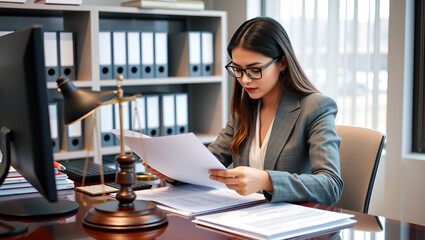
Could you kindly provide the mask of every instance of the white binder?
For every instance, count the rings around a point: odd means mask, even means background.
[[[70,80],[76,80],[75,64],[74,57],[74,34],[71,32],[59,32],[59,36],[60,62],[60,74],[61,76],[65,76]]]
[[[123,130],[130,130],[130,113],[129,102],[122,102],[123,123]],[[116,129],[120,129],[119,105],[118,104],[114,104],[115,119],[114,124],[115,124],[114,128]],[[119,139],[117,138],[115,138],[115,145],[119,145],[120,143]]]
[[[46,81],[56,81],[59,76],[58,54],[58,45],[57,32],[44,32],[44,51],[45,67],[45,71]]]
[[[68,125],[67,130],[67,141],[68,151],[74,151],[81,150],[84,148],[83,135],[83,121],[78,121],[70,125]]]
[[[201,66],[201,70],[202,76],[209,76],[213,75],[214,51],[213,36],[213,32],[202,32],[201,35],[202,61]]]
[[[197,31],[188,31],[190,32],[185,32],[170,34],[170,75],[183,77],[190,76],[201,76],[201,32]]]
[[[159,136],[160,134],[160,114],[159,109],[160,111],[159,100],[159,95],[147,95],[146,98],[146,119],[147,129],[146,134],[152,136],[152,137]]]
[[[114,144],[114,138],[115,138],[111,131],[114,127],[113,123],[114,117],[113,109],[113,105],[104,105],[99,108],[100,118],[101,141],[101,145],[102,147],[113,146]]]
[[[199,32],[189,32],[189,76],[200,76],[201,74],[201,33]]]
[[[168,77],[168,38],[167,33],[160,32],[156,32],[158,33],[155,33],[155,44],[154,42],[155,55],[154,60],[155,58],[155,77],[158,78],[163,78]]]
[[[177,93],[175,94],[176,108],[176,134],[180,134],[189,132],[189,123],[188,118],[189,120],[188,101],[188,94],[186,93]]]
[[[155,77],[154,66],[154,33],[152,32],[142,32],[141,35],[141,47],[142,67],[141,74],[142,78],[153,78]]]
[[[120,73],[126,80],[127,76],[127,51],[126,36],[126,32],[113,32],[112,35],[112,40],[113,46],[112,44],[113,54],[113,77],[115,80]]]
[[[112,70],[112,51],[111,36],[111,32],[105,31],[101,31],[103,32],[99,32],[99,54],[100,76],[100,80],[102,80],[113,79]]]
[[[140,32],[127,32],[127,55],[128,71],[127,75],[129,79],[134,79],[141,78],[141,65],[140,38]]]
[[[49,116],[50,130],[52,141],[52,152],[55,153],[59,152],[60,150],[59,131],[58,112],[58,107],[57,103],[49,103]]]
[[[131,102],[131,108],[132,130],[139,132],[140,130],[142,133],[146,133],[146,107],[145,98],[146,97],[142,96],[138,98]],[[136,118],[136,114],[137,112],[138,119]]]
[[[175,95],[173,94],[162,94],[161,97],[161,134],[162,136],[175,135],[176,133],[176,122]]]

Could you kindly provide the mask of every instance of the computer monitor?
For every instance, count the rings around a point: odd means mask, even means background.
[[[0,217],[29,219],[60,216],[74,212],[78,210],[78,205],[75,201],[63,200],[58,200],[53,163],[52,143],[50,132],[47,87],[44,71],[44,56],[43,29],[39,24],[34,26],[0,37],[0,107],[1,149],[3,157],[0,166],[0,186],[6,176],[10,164],[30,183],[41,193],[43,197],[32,199],[22,199],[0,203]]]

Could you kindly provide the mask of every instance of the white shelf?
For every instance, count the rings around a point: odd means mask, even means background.
[[[139,86],[148,85],[161,85],[184,84],[197,84],[218,83],[222,83],[223,79],[221,76],[214,76],[210,77],[180,77],[158,78],[135,79],[124,79],[121,86],[132,86],[141,85]],[[117,80],[100,80],[100,86],[102,87],[113,86],[117,86]]]
[[[67,151],[63,151],[56,153],[54,153],[54,159],[57,160],[65,160],[74,159],[91,158],[95,156],[94,152],[93,151],[89,151],[84,150],[80,151],[73,151],[69,152]]]
[[[75,44],[76,80],[72,82],[77,87],[95,91],[117,87],[117,80],[100,80],[99,53],[98,43],[100,31],[159,31],[171,33],[190,31],[208,31],[213,33],[213,45],[214,53],[213,76],[192,77],[184,76],[171,76],[164,78],[154,78],[124,79],[122,85],[128,94],[155,92],[187,92],[189,101],[189,131],[194,132],[205,145],[214,141],[220,130],[224,127],[228,116],[227,95],[227,79],[224,67],[226,63],[227,27],[227,13],[223,11],[199,11],[152,9],[143,9],[128,7],[96,6],[83,5],[79,6],[65,5],[51,5],[28,3],[21,4],[5,3],[0,3],[0,29],[16,30],[40,23],[45,31],[72,31],[76,36]],[[102,147],[92,138],[87,137],[93,128],[93,121],[85,121],[84,128],[84,135],[85,149],[92,149],[88,151],[68,152],[64,150],[54,154],[55,160],[80,159],[90,157],[96,162],[101,162],[102,156],[107,155],[120,154],[119,146],[109,147]],[[61,98],[60,94],[56,91],[57,85],[55,81],[46,83],[50,100]],[[102,120],[97,118],[98,127]],[[100,136],[99,129],[94,133]],[[127,147],[126,152],[131,151]]]
[[[91,81],[72,81],[72,82],[76,87],[81,88],[92,88],[93,85]],[[47,88],[50,89],[56,89],[57,87],[57,83],[55,82],[47,82]]]

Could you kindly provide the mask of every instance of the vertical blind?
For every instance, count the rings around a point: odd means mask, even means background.
[[[375,129],[385,133],[386,125],[387,78],[388,30],[389,6],[389,0],[343,0],[339,1],[325,0],[264,0],[264,14],[280,21],[288,33],[298,59],[309,78],[321,92],[335,99],[338,105],[339,112],[336,120],[337,124],[353,125]]]

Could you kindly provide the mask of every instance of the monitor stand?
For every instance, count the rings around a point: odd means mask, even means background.
[[[23,219],[32,219],[49,218],[53,218],[71,214],[77,211],[79,206],[77,202],[72,201],[68,200],[60,199],[56,202],[50,202],[41,196],[40,198],[29,198],[19,199],[1,202],[0,207],[0,217],[4,218]]]
[[[29,198],[12,200],[1,202],[0,207],[0,217],[4,218],[23,219],[31,219],[50,218],[57,217],[73,213],[77,211],[79,206],[76,202],[68,200],[59,200],[56,202],[50,202],[46,199],[41,197],[42,198]],[[0,131],[0,150],[2,153],[2,160],[0,163],[0,185],[1,185],[9,170],[11,161],[10,150],[11,131],[5,127],[2,127]],[[4,221],[0,223],[0,236],[7,236],[24,232],[29,228],[25,223]]]
[[[14,222],[4,221],[0,220],[0,238],[9,236],[22,233],[28,230],[28,225],[24,223],[20,222]]]

